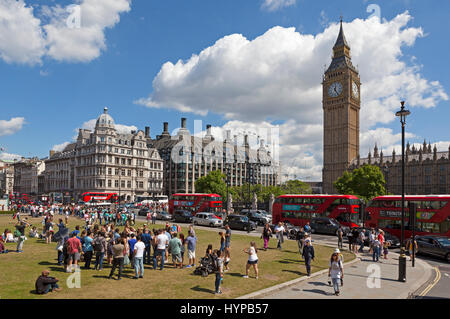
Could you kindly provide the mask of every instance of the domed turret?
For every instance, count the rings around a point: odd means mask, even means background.
[[[106,106],[104,109],[104,113],[99,116],[97,120],[95,128],[96,130],[99,128],[106,128],[115,129],[114,122],[113,118],[108,114],[108,109]]]

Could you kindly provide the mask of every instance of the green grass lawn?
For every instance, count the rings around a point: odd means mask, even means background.
[[[56,243],[46,244],[44,240],[34,239],[28,239],[24,244],[24,253],[15,253],[16,243],[7,243],[6,248],[15,252],[0,255],[0,298],[4,299],[53,298],[72,298],[79,299],[112,298],[116,299],[131,298],[160,298],[164,299],[175,298],[195,298],[199,299],[214,298],[234,298],[306,275],[304,263],[301,259],[296,242],[291,240],[285,241],[282,252],[276,249],[276,239],[270,239],[268,251],[258,250],[259,264],[259,280],[254,279],[254,273],[250,269],[250,278],[246,279],[242,278],[245,273],[245,267],[248,255],[243,252],[243,248],[248,248],[250,241],[256,241],[258,248],[263,246],[262,238],[233,234],[231,242],[231,252],[230,271],[225,273],[222,286],[223,295],[214,296],[214,286],[215,276],[211,275],[205,278],[193,274],[193,268],[187,269],[174,269],[171,264],[171,258],[163,271],[153,269],[149,266],[145,265],[144,279],[133,280],[134,272],[128,265],[124,270],[124,275],[121,281],[107,279],[111,266],[105,265],[103,271],[87,270],[81,270],[81,288],[68,288],[65,281],[71,274],[65,273],[63,267],[57,265]],[[50,270],[50,275],[59,279],[63,291],[42,296],[34,294],[34,282],[44,269]],[[197,261],[204,255],[207,245],[212,244],[215,249],[220,247],[220,238],[216,232],[197,229],[196,234],[198,238],[196,253]],[[328,268],[329,259],[333,248],[315,245],[316,258],[312,265],[313,272]],[[10,216],[0,216],[0,231],[3,232],[5,228],[14,229],[14,222]],[[82,224],[81,219],[70,217],[69,228],[73,229],[76,224]],[[31,219],[32,224],[42,230],[41,219]],[[344,251],[344,260],[349,261],[354,259],[354,255]],[[186,234],[188,230],[183,227],[182,231]],[[137,223],[138,227],[144,223]]]

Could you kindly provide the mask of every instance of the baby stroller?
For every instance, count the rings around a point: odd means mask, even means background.
[[[194,270],[194,274],[197,275],[201,275],[202,277],[206,277],[210,274],[215,272],[215,263],[213,258],[208,256],[209,257],[205,257],[201,258],[200,263],[200,265]]]

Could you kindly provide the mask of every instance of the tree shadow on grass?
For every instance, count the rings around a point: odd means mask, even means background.
[[[305,275],[305,274],[299,271],[289,270],[282,270],[282,272],[287,272],[295,274],[300,276]]]
[[[199,292],[203,292],[207,293],[214,294],[215,291],[211,289],[203,288],[201,288],[201,287],[197,285],[197,286],[191,288],[191,290],[197,291]]]

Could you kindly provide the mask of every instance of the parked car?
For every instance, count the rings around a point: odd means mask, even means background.
[[[256,229],[256,225],[254,222],[250,221],[248,217],[247,216],[239,215],[229,215],[225,223],[226,226],[228,224],[231,229],[241,230],[248,231],[252,231]]]
[[[137,214],[139,216],[147,216],[147,213],[151,210],[148,207],[144,207],[140,209],[139,210]]]
[[[197,213],[193,218],[193,224],[196,225],[201,225],[205,226],[218,227],[223,225],[223,221],[215,216],[213,213],[209,213],[201,212],[202,213]]]
[[[264,216],[260,214],[259,214],[257,210],[253,210],[243,209],[242,211],[241,209],[240,215],[246,216],[250,219],[249,220],[254,222],[258,225],[264,226],[266,223],[270,223],[270,220]]]
[[[337,235],[337,231],[341,225],[335,219],[327,217],[315,217],[317,218],[312,218],[310,222],[311,229],[311,233],[317,233],[324,234]],[[347,234],[350,229],[346,226],[342,226],[342,227],[344,234]]]
[[[182,210],[178,210],[173,213],[173,219],[176,223],[177,222],[191,223],[193,219],[193,216],[191,212],[190,211]]]
[[[156,219],[159,220],[172,220],[172,217],[168,212],[164,211],[157,211],[156,214]]]
[[[443,258],[450,264],[450,238],[444,236],[432,235],[427,236],[417,236],[416,239],[418,247],[418,254],[429,255],[434,257]]]
[[[257,210],[258,213],[267,218],[271,221],[268,222],[271,223],[272,221],[272,215],[268,212],[264,210]]]

